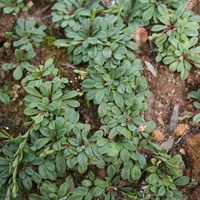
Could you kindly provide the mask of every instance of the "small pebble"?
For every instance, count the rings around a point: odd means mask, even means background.
[[[184,148],[180,148],[179,152],[181,153],[179,154],[185,155],[186,153]]]

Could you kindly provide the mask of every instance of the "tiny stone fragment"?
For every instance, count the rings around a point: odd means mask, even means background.
[[[165,135],[159,130],[154,130],[152,134],[154,138],[155,138],[157,142],[160,142],[164,141],[165,137]]]
[[[181,153],[179,154],[185,155],[186,153],[184,148],[180,148],[179,152]]]
[[[179,124],[174,130],[174,134],[177,136],[181,136],[189,129],[189,125],[185,124]]]
[[[146,61],[144,61],[146,65],[148,70],[151,72],[154,77],[158,77],[157,73],[154,68],[154,67],[150,62]]]
[[[167,150],[168,150],[173,146],[174,142],[174,138],[172,137],[170,137],[160,145],[162,149],[163,148]]]
[[[178,103],[176,104],[174,105],[176,106],[174,106],[172,114],[170,119],[170,123],[169,127],[171,132],[173,132],[174,128],[177,126],[178,120],[178,116],[179,112],[177,111],[179,111],[179,107]]]

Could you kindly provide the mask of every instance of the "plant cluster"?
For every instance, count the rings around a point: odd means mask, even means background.
[[[179,117],[179,120],[183,120],[187,118],[193,118],[193,122],[197,123],[200,122],[200,102],[199,104],[200,96],[200,89],[196,90],[198,91],[193,91],[189,92],[188,97],[190,98],[192,98],[199,101],[195,101],[193,104],[196,110],[195,112],[186,112],[185,115]]]
[[[153,40],[156,46],[156,50],[155,50],[157,54],[156,58],[156,62],[163,61],[164,64],[169,65],[169,69],[172,71],[176,71],[180,73],[181,79],[184,80],[188,77],[190,69],[193,66],[200,69],[200,59],[199,54],[200,50],[199,47],[195,47],[198,41],[198,35],[199,35],[198,31],[199,27],[200,17],[195,15],[190,11],[186,10],[186,5],[181,5],[176,9],[168,9],[167,5],[159,4],[157,8],[158,10],[157,19],[154,23],[153,27],[151,29],[152,34],[148,39]]]
[[[0,8],[3,8],[3,12],[6,14],[8,14],[13,12],[17,14],[18,13],[21,11],[27,11],[29,7],[24,2],[24,0],[0,0]]]
[[[0,88],[0,101],[5,104],[9,104],[10,102],[10,96],[6,93],[8,93],[8,89],[7,85],[3,85],[3,86],[4,87]]]
[[[33,60],[35,57],[36,53],[34,52],[34,48],[35,47],[40,47],[40,43],[42,42],[45,35],[44,31],[47,27],[43,25],[38,27],[36,21],[33,19],[26,21],[22,18],[18,18],[17,23],[17,25],[15,31],[17,35],[12,34],[14,33],[10,33],[8,34],[16,40],[13,42],[13,46],[16,47],[15,52],[16,63],[7,63],[3,64],[2,69],[7,70],[14,69],[13,74],[13,75],[16,80],[20,80],[22,78],[24,69],[29,65],[29,61]],[[33,45],[34,43],[34,47],[33,47]]]
[[[199,104],[200,96],[200,89],[196,90],[198,91],[193,91],[189,92],[188,96],[191,98],[198,100],[198,103],[196,100],[193,104],[196,109],[197,109],[196,113],[193,113],[192,118],[193,116],[193,121],[196,122],[200,122],[200,112],[199,114],[200,106],[200,102]]]
[[[150,133],[154,130],[155,125],[153,121],[147,122],[142,118],[142,114],[147,108],[147,99],[151,94],[147,86],[147,82],[142,73],[141,61],[136,58],[134,52],[138,50],[137,44],[132,40],[131,35],[138,27],[150,24],[154,20],[152,31],[157,28],[159,22],[165,22],[163,11],[170,19],[174,14],[176,9],[182,12],[178,7],[185,1],[169,0],[164,1],[146,0],[140,0],[133,2],[129,0],[116,0],[115,4],[108,5],[99,0],[95,1],[59,0],[52,8],[52,19],[57,27],[62,27],[66,38],[55,41],[55,46],[67,48],[70,60],[75,64],[89,64],[85,71],[76,70],[76,73],[82,74],[84,79],[82,83],[85,98],[89,106],[91,101],[97,105],[97,110],[101,123],[99,130],[93,130],[88,123],[82,123],[77,109],[80,105],[78,98],[81,94],[74,90],[69,89],[68,84],[69,80],[59,76],[58,69],[54,66],[53,59],[49,58],[43,65],[34,66],[25,61],[35,58],[34,48],[38,46],[44,36],[44,26],[35,28],[36,22],[18,19],[18,26],[16,32],[20,39],[14,42],[16,58],[22,63],[19,72],[14,72],[14,78],[20,79],[27,94],[24,99],[25,107],[24,114],[30,117],[30,121],[25,123],[28,129],[24,134],[15,137],[4,131],[0,131],[0,138],[5,140],[0,153],[0,198],[15,199],[22,199],[23,193],[29,192],[29,200],[65,199],[72,200],[82,200],[99,199],[114,200],[118,197],[138,200],[161,199],[171,200],[182,199],[182,193],[178,190],[180,186],[185,186],[190,182],[189,177],[183,175],[183,171],[178,168],[182,159],[180,155],[171,155],[155,143]],[[198,51],[198,46],[194,51],[191,47],[196,44],[196,37],[182,34],[178,38],[177,33],[173,36],[167,35],[166,46],[173,46],[179,48],[179,55],[177,59],[186,59],[182,53],[186,52],[184,45],[193,53]],[[163,57],[163,62],[170,59],[171,54]],[[188,43],[183,43],[181,37],[188,38]],[[28,74],[24,77],[21,69],[26,70]],[[193,54],[187,58],[191,60],[196,58]],[[190,17],[191,21],[198,18],[186,15]],[[164,31],[170,24],[165,24]],[[37,193],[31,188],[38,188]],[[159,34],[151,37],[159,38]],[[131,10],[139,9],[136,13]]]

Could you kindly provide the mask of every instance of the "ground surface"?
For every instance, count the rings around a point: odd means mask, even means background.
[[[194,124],[191,119],[182,121],[179,121],[173,125],[172,120],[176,122],[178,120],[177,115],[173,113],[174,106],[178,107],[178,115],[184,115],[186,111],[195,111],[191,99],[187,98],[188,91],[190,91],[199,89],[200,83],[200,70],[192,70],[190,76],[186,81],[182,81],[179,76],[179,74],[170,72],[166,66],[154,62],[154,55],[151,54],[151,48],[146,48],[137,55],[141,60],[150,62],[153,66],[156,72],[156,76],[150,72],[144,62],[144,74],[147,78],[149,87],[153,94],[151,98],[148,100],[149,108],[144,114],[145,120],[154,120],[156,124],[156,130],[153,134],[156,138],[159,144],[166,148],[170,149],[172,154],[181,153],[183,157],[182,167],[186,174],[196,181],[200,182],[200,124]],[[21,132],[23,133],[26,129],[23,125],[24,121],[26,121],[23,111],[24,107],[23,103],[24,91],[18,82],[14,81],[11,73],[2,71],[1,67],[4,62],[14,62],[13,51],[12,47],[5,49],[3,44],[9,40],[5,37],[5,32],[10,31],[16,20],[16,16],[10,15],[3,15],[1,12],[0,17],[0,87],[6,84],[9,88],[9,93],[12,98],[12,102],[7,106],[0,103],[0,130],[5,129],[15,135]],[[50,57],[54,57],[56,66],[59,68],[61,74],[71,78],[71,86],[77,89],[80,86],[78,77],[72,73],[73,66],[67,61],[66,54],[52,47],[51,37],[49,37],[36,52],[37,54],[36,58],[33,64],[40,64],[45,62]],[[50,8],[53,2],[45,1],[37,1],[35,0],[32,9],[28,12],[20,14],[26,18],[34,18],[41,23],[49,26],[50,27],[47,31],[48,36],[52,36],[59,37],[60,32],[51,27],[51,23]],[[82,120],[90,123],[94,129],[99,128],[96,125],[95,108],[88,111],[86,106],[83,104],[80,109]],[[184,200],[195,200],[200,199],[199,194],[200,186],[196,186],[193,190],[184,190]],[[200,5],[199,0],[190,0],[188,3],[188,8],[193,10],[195,13],[200,15]],[[171,125],[174,130],[170,130]]]

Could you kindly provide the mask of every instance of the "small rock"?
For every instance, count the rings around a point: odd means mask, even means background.
[[[179,165],[179,168],[184,171],[186,170],[186,166],[183,160],[182,159]]]
[[[179,124],[174,130],[174,134],[177,136],[181,136],[189,129],[189,125],[187,124]]]
[[[167,150],[168,150],[173,146],[174,142],[174,138],[172,137],[170,137],[160,145],[162,149],[163,148]]]
[[[173,132],[174,128],[176,127],[178,122],[179,109],[179,105],[177,102],[174,106],[172,114],[170,119],[170,123],[169,127],[171,132]]]
[[[154,77],[157,77],[157,73],[154,67],[150,62],[146,61],[144,61],[145,64],[147,68],[152,74]]]
[[[164,141],[165,137],[165,135],[159,130],[154,130],[152,134],[154,138],[155,138],[157,142],[160,142]]]
[[[185,155],[186,153],[184,148],[180,148],[179,152],[181,153],[179,154]]]

